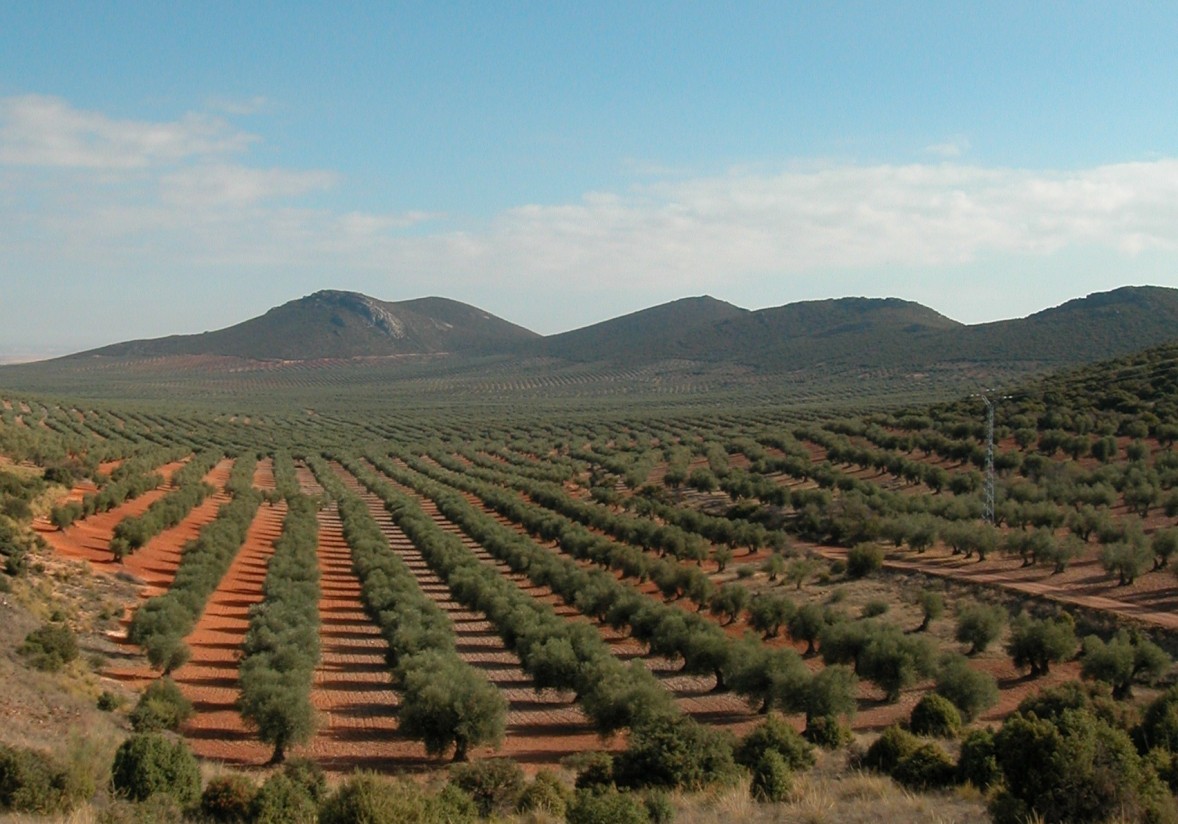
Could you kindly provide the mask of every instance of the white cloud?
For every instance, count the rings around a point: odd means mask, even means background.
[[[7,269],[36,280],[44,271],[113,280],[130,271],[161,273],[183,268],[201,282],[223,278],[302,277],[319,289],[355,277],[373,285],[375,295],[391,299],[429,292],[477,302],[488,295],[522,308],[500,313],[526,325],[541,326],[558,313],[590,323],[607,315],[592,308],[607,300],[637,309],[652,295],[661,299],[699,292],[746,295],[773,286],[761,305],[824,293],[833,272],[884,293],[913,297],[911,283],[940,277],[951,294],[952,272],[993,260],[1015,261],[1019,275],[995,272],[996,287],[1010,291],[1042,260],[1097,251],[1117,281],[1133,280],[1134,260],[1178,262],[1178,159],[1164,158],[1066,171],[983,167],[948,161],[903,165],[861,165],[825,162],[796,163],[772,172],[744,169],[693,178],[678,172],[622,191],[589,192],[574,201],[548,205],[522,204],[483,222],[425,212],[385,213],[338,209],[320,197],[330,188],[333,204],[347,194],[334,171],[251,167],[247,149],[258,139],[217,118],[197,113],[168,123],[120,121],[49,98],[27,97],[0,100],[0,245]]]
[[[0,165],[103,169],[138,169],[194,157],[242,151],[259,138],[233,128],[223,119],[203,114],[191,113],[174,122],[151,122],[113,119],[102,113],[80,110],[57,98],[33,95],[0,99]]]
[[[970,141],[965,136],[957,136],[948,140],[926,146],[924,150],[926,154],[931,154],[949,160],[957,159],[968,152],[971,147]]]
[[[261,169],[219,163],[198,165],[163,175],[160,179],[161,197],[167,203],[186,208],[206,208],[250,204],[273,199],[291,198],[332,187],[338,178],[334,173],[319,171],[298,171],[275,168]]]

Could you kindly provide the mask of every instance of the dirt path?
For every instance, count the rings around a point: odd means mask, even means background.
[[[981,584],[1044,598],[1063,604],[1112,613],[1126,619],[1178,631],[1178,587],[1170,570],[1153,571],[1141,576],[1131,586],[1117,586],[1115,578],[1104,571],[1091,549],[1089,555],[1072,563],[1065,572],[1053,575],[1051,565],[1022,566],[1017,558],[993,555],[983,562],[953,554],[946,548],[935,548],[921,554],[893,552],[884,559],[884,567],[893,570],[928,574],[968,583]],[[814,547],[817,552],[829,559],[845,559],[847,550],[835,547]]]

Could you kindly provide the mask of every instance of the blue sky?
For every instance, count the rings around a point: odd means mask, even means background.
[[[0,3],[0,357],[59,354],[121,340],[221,328],[321,288],[354,289],[388,301],[437,294],[471,303],[542,333],[563,331],[683,296],[707,293],[753,309],[807,299],[852,295],[903,296],[969,323],[1019,316],[1086,294],[1132,283],[1178,286],[1178,11],[1173,3],[482,3],[45,3]]]

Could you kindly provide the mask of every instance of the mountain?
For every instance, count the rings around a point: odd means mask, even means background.
[[[85,352],[80,355],[131,358],[201,355],[225,356],[255,360],[308,360],[448,353],[483,354],[507,351],[540,336],[477,308],[451,300],[434,297],[398,302],[383,302],[355,292],[324,290],[269,310],[263,315],[218,331],[120,343]]]
[[[687,352],[691,334],[705,333],[718,324],[748,315],[749,311],[709,296],[701,296],[681,299],[569,332],[546,337],[532,347],[552,357],[581,362],[664,359],[682,355],[695,356]]]
[[[119,344],[41,363],[0,366],[0,389],[107,398],[255,398],[258,392],[303,402],[312,395],[348,403],[362,396],[380,404],[396,396],[403,402],[492,403],[512,407],[526,398],[579,404],[595,398],[633,404],[639,398],[762,397],[792,396],[847,399],[922,397],[1005,383],[1062,368],[1111,358],[1178,340],[1178,290],[1158,287],[1126,287],[1081,298],[1025,318],[967,326],[911,301],[857,297],[801,302],[752,312],[708,296],[686,298],[559,335],[543,337],[471,306],[438,297],[389,303],[351,292],[324,291],[278,306],[263,315],[220,331]]]

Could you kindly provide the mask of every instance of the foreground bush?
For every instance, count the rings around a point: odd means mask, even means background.
[[[775,750],[766,750],[753,766],[750,787],[750,794],[755,801],[772,803],[788,801],[791,797],[793,792],[792,774],[784,759]]]
[[[935,693],[928,693],[912,709],[909,725],[912,732],[921,735],[945,738],[955,738],[960,732],[962,725],[961,715],[955,706],[947,699]]]
[[[315,824],[318,820],[318,807],[306,789],[284,773],[277,773],[270,776],[259,789],[252,799],[249,812],[249,820],[255,824]]]
[[[890,775],[901,761],[920,748],[920,739],[895,724],[885,729],[881,734],[867,749],[861,760],[861,767]]]
[[[954,762],[938,745],[930,742],[919,745],[913,752],[900,759],[891,774],[896,781],[909,788],[922,791],[947,787],[955,783],[956,771]]]
[[[518,809],[522,812],[546,813],[558,819],[563,818],[573,795],[572,791],[554,774],[546,770],[540,770],[521,795],[518,804]]]
[[[183,741],[170,739],[158,733],[136,734],[122,743],[116,752],[112,768],[112,786],[117,794],[132,800],[144,800],[158,793],[172,795],[182,806],[194,803],[200,795],[200,776],[197,761]]]
[[[474,802],[480,816],[488,817],[494,813],[509,813],[516,807],[524,791],[526,781],[522,768],[513,760],[500,758],[483,760],[451,767],[450,782],[469,796]]]
[[[777,754],[782,760],[787,769],[794,771],[808,770],[816,761],[813,746],[778,714],[772,714],[759,726],[746,735],[734,750],[734,758],[737,763],[749,769],[754,769],[766,753],[772,752]]]
[[[252,805],[257,789],[247,776],[237,773],[233,773],[214,777],[210,780],[201,795],[200,804],[201,813],[211,821],[218,822],[239,822],[248,820],[251,812]]]
[[[650,819],[645,806],[640,797],[632,793],[609,789],[604,791],[578,790],[567,811],[566,818],[567,824],[650,824]]]
[[[616,756],[614,763],[614,779],[618,786],[677,788],[696,790],[715,784],[735,780],[736,772],[731,742],[723,735],[683,715],[658,717],[632,730],[626,750]]]
[[[1141,760],[1126,733],[1083,709],[1064,709],[1056,718],[1041,718],[1033,713],[1012,715],[995,736],[994,747],[1004,786],[990,810],[997,824],[1020,822],[1033,815],[1046,822],[1101,822],[1112,819],[1139,821],[1174,821],[1178,816],[1173,797],[1151,769]]]
[[[47,754],[30,749],[0,746],[0,810],[44,814],[65,813],[81,801],[84,790],[66,767]]]
[[[399,824],[460,824],[477,821],[477,814],[470,800],[451,793],[444,792],[437,795],[428,795],[421,787],[407,780],[390,781],[371,773],[362,772],[354,775],[342,783],[325,800],[319,814],[319,824],[346,824],[395,822]]]
[[[164,730],[176,731],[181,724],[192,716],[194,711],[191,703],[181,692],[178,686],[170,678],[164,677],[153,682],[146,688],[130,715],[132,726],[138,732],[152,732]]]

